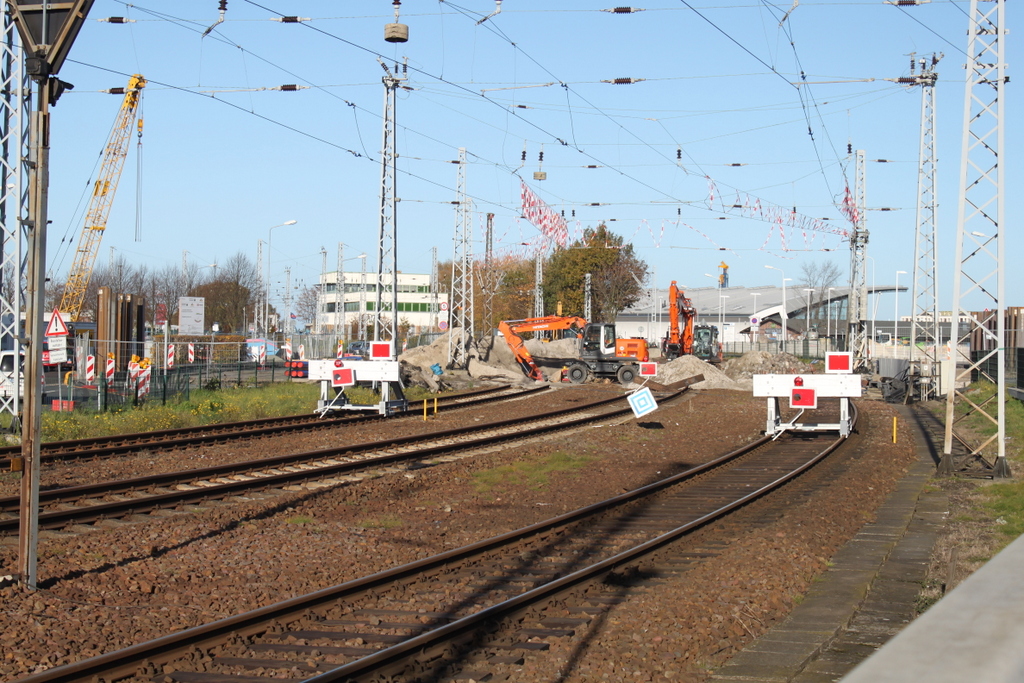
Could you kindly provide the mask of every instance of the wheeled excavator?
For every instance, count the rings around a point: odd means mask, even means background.
[[[614,323],[588,323],[584,318],[573,316],[547,316],[536,318],[502,321],[497,328],[503,335],[517,362],[525,374],[538,381],[544,381],[544,376],[526,347],[520,334],[528,332],[561,331],[580,339],[580,346],[577,356],[566,364],[566,375],[570,382],[577,384],[584,383],[591,377],[613,377],[623,384],[628,384],[634,381],[639,372],[638,363],[650,361],[646,340],[639,338],[617,338]]]
[[[669,362],[683,355],[692,355],[707,362],[718,363],[722,360],[721,345],[718,341],[718,329],[710,325],[695,325],[697,312],[691,301],[678,287],[676,281],[672,281],[669,288],[669,331],[662,341],[662,354]]]

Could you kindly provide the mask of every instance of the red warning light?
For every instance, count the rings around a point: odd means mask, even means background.
[[[343,363],[341,359],[336,359],[334,362],[334,366],[338,368],[339,368],[343,367]]]
[[[804,382],[803,378],[799,376],[798,376],[794,378],[794,386],[801,387],[803,386]]]

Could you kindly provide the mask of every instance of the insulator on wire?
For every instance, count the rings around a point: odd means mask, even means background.
[[[541,151],[539,153],[539,162],[543,162],[544,160],[544,153],[545,152]]]
[[[677,207],[677,216],[681,216],[681,207]]]
[[[99,19],[99,21],[108,23],[117,24],[135,23],[135,20],[124,17],[108,17]]]
[[[526,161],[527,151],[524,149],[521,154],[521,161],[524,162]]]
[[[603,11],[618,14],[627,14],[645,11],[641,8],[637,8],[626,6],[620,6],[616,7],[602,10]]]
[[[565,211],[563,208],[561,211],[561,216],[564,220],[565,216]]]
[[[847,146],[847,152],[848,154],[852,154],[853,152],[852,147],[852,143],[848,143]]]
[[[572,209],[571,212],[571,217],[574,218],[575,218],[575,209]]]
[[[676,156],[677,160],[681,160],[681,148],[677,148],[677,152]]]
[[[277,21],[283,23],[301,23],[306,21],[310,21],[310,18],[295,16],[283,16],[281,17],[276,17],[272,18],[273,21]]]
[[[271,88],[269,89],[288,92],[289,91],[297,91],[301,89],[305,89],[309,86],[302,86],[295,84],[285,84]]]

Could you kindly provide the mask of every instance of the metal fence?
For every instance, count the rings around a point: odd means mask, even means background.
[[[846,350],[830,339],[817,339],[813,340],[788,340],[784,347],[780,341],[757,342],[723,342],[723,356],[739,356],[752,351],[762,351],[772,354],[787,353],[801,358],[824,359],[826,352]]]

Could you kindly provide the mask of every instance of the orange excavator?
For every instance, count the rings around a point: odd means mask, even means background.
[[[697,312],[691,301],[677,286],[676,281],[672,281],[669,290],[669,298],[668,305],[670,326],[667,334],[662,341],[662,354],[669,361],[684,355],[693,355],[705,361],[713,363],[721,362],[722,356],[721,345],[718,341],[718,331],[716,327],[708,325],[695,325]]]
[[[544,376],[526,346],[521,334],[527,332],[550,331],[561,331],[581,340],[581,347],[575,357],[567,362],[566,369],[567,377],[573,383],[582,383],[591,377],[615,377],[621,384],[628,384],[634,381],[639,371],[638,364],[649,360],[646,340],[637,338],[617,338],[614,323],[588,323],[584,318],[573,316],[546,316],[537,318],[503,321],[499,323],[498,329],[503,335],[517,362],[525,374],[538,381],[544,381]]]

